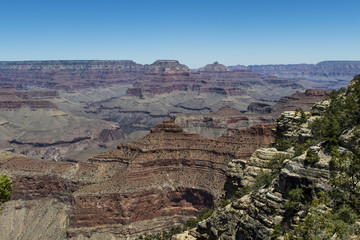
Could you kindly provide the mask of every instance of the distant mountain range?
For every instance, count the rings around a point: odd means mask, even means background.
[[[350,80],[356,75],[360,73],[360,61],[324,61],[316,64],[292,64],[262,65],[251,65],[247,66],[241,65],[233,66],[229,66],[229,69],[235,70],[244,69],[249,69],[255,72],[263,74],[267,76],[275,76],[281,78],[296,80],[298,84],[303,86],[308,89],[310,88],[337,89],[341,87],[346,87]]]

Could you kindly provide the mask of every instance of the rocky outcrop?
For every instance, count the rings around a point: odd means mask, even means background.
[[[245,187],[254,185],[256,177],[261,173],[275,171],[271,166],[274,162],[282,162],[283,166],[277,176],[271,182],[265,183],[258,189],[240,198],[235,197],[230,204],[223,208],[218,208],[214,215],[207,220],[199,223],[195,232],[189,233],[198,239],[271,239],[275,224],[288,225],[292,226],[298,224],[305,216],[305,212],[299,212],[294,214],[290,214],[289,209],[284,205],[287,200],[290,190],[299,188],[303,189],[306,201],[310,201],[315,198],[320,191],[327,191],[331,189],[330,180],[331,173],[329,165],[331,158],[324,149],[318,146],[316,151],[321,160],[311,165],[306,164],[306,152],[294,158],[292,150],[286,151],[279,151],[273,148],[260,149],[254,152],[250,160],[234,159],[229,163],[227,173],[227,181],[225,186],[229,198],[236,195],[236,191]],[[300,129],[293,126],[299,124],[296,118],[296,114],[289,114],[284,117],[279,119],[278,124],[282,124],[294,136],[299,136],[308,125],[305,122],[301,124]]]

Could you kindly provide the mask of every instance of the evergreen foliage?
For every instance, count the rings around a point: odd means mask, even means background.
[[[356,235],[360,235],[360,227],[357,222],[359,218],[360,210],[360,149],[359,145],[353,146],[351,150],[340,150],[340,136],[346,130],[355,128],[354,135],[352,140],[358,140],[360,135],[358,130],[360,121],[360,85],[358,81],[347,89],[343,88],[332,92],[329,99],[331,104],[326,108],[323,116],[317,119],[310,124],[311,130],[314,137],[313,144],[320,143],[331,153],[332,159],[330,166],[332,173],[331,183],[334,189],[328,193],[320,192],[317,198],[312,201],[310,207],[305,208],[307,214],[304,220],[291,231],[285,234],[285,239],[294,240],[317,239],[321,240],[326,239],[348,239]],[[289,196],[285,206],[291,209],[298,210],[302,200],[300,190],[295,189],[289,192]],[[305,163],[312,164],[319,160],[318,156],[313,150],[308,149],[306,156]],[[300,146],[298,152],[295,146],[295,155],[303,151],[303,146]],[[360,81],[360,74],[353,79]],[[273,234],[278,235],[280,231],[274,231]]]
[[[304,199],[303,189],[299,188],[295,188],[297,189],[292,189],[289,193],[287,201],[284,205],[285,205],[285,207],[292,211],[297,211],[302,203]]]
[[[8,177],[8,176],[4,174],[0,176],[0,213],[1,211],[1,203],[3,203],[6,201],[10,200],[10,198],[12,194],[12,183],[10,177]]]
[[[319,161],[320,159],[317,153],[312,150],[313,149],[308,149],[307,153],[306,154],[305,160],[305,164],[309,164],[307,165],[311,164],[310,165],[315,163]]]
[[[245,186],[241,188],[240,188],[235,192],[235,196],[236,198],[240,198],[248,194],[261,188],[262,187],[266,187],[270,185],[275,176],[273,175],[269,172],[265,171],[260,171],[255,178],[255,182],[253,184]]]

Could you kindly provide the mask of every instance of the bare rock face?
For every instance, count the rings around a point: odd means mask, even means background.
[[[48,204],[55,199],[64,203],[64,207],[71,210],[65,213],[70,222],[66,227],[66,235],[72,239],[80,239],[84,237],[111,237],[122,239],[149,231],[157,231],[181,223],[194,216],[203,208],[214,208],[219,198],[223,193],[223,187],[226,180],[225,174],[228,163],[234,158],[248,159],[256,148],[266,146],[273,140],[272,129],[274,125],[259,125],[247,130],[240,130],[232,136],[210,139],[194,134],[184,132],[173,120],[167,120],[152,129],[151,133],[139,141],[119,145],[116,150],[93,157],[88,161],[78,163],[68,162],[41,162],[29,159],[23,156],[12,155],[8,153],[0,156],[1,173],[7,173],[13,179],[14,191],[11,202],[16,201],[44,201]],[[59,228],[59,232],[65,233],[63,228]],[[59,213],[51,212],[52,217]],[[13,231],[22,231],[15,227]],[[9,209],[4,211],[14,211]]]
[[[39,108],[57,108],[55,104],[49,101],[55,98],[59,95],[57,91],[18,91],[11,88],[0,88],[0,108],[5,109],[15,109],[23,107],[29,107],[34,109]]]
[[[270,105],[266,103],[261,103],[253,102],[248,106],[247,110],[250,112],[263,114],[267,113],[271,113],[272,110],[271,105]]]
[[[42,199],[30,200],[16,200],[10,201],[2,205],[3,209],[0,217],[1,219],[0,223],[1,237],[3,240],[22,239],[51,239],[62,240],[66,238],[66,230],[69,219],[68,214],[70,210],[70,206],[63,202],[53,198],[40,198]]]
[[[138,233],[148,228],[156,231],[156,225],[151,225],[150,221],[167,216],[173,218],[168,227],[175,222],[181,222],[195,214],[204,207],[211,208],[215,206],[217,200],[221,195],[226,176],[224,174],[227,163],[235,156],[246,158],[253,149],[265,143],[272,139],[270,128],[265,126],[243,131],[236,136],[216,139],[207,139],[194,134],[186,133],[171,120],[167,120],[152,129],[151,134],[136,142],[117,146],[117,150],[94,157],[90,161],[97,164],[115,162],[124,165],[124,171],[116,173],[109,181],[84,187],[74,194],[73,209],[71,216],[71,227],[69,231],[72,237],[84,235],[85,227],[99,230],[109,224],[120,224],[127,229],[117,235],[125,238],[125,232],[135,234],[134,230],[124,226],[136,224]],[[240,144],[244,139],[248,139],[246,143]]]

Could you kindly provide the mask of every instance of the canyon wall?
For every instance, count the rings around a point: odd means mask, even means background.
[[[316,64],[306,64],[272,65],[255,65],[247,66],[247,68],[253,71],[263,74],[267,76],[276,76],[280,78],[291,79],[295,79],[300,84],[306,88],[337,89],[341,87],[346,87],[352,78],[360,72],[360,61],[324,61]]]
[[[113,151],[95,156],[86,161],[78,163],[68,162],[43,162],[30,159],[23,156],[8,153],[0,156],[1,172],[9,175],[13,180],[14,192],[11,201],[4,205],[5,216],[12,213],[16,215],[21,209],[25,209],[28,214],[27,206],[34,206],[34,211],[43,211],[35,206],[42,201],[46,207],[51,202],[60,201],[59,209],[68,209],[64,212],[52,211],[48,213],[51,220],[60,214],[70,222],[64,227],[50,234],[66,235],[71,239],[80,239],[84,237],[103,237],[110,236],[121,239],[149,231],[157,231],[181,223],[194,216],[203,208],[214,208],[223,192],[223,187],[226,180],[225,174],[228,163],[234,158],[249,158],[255,149],[266,146],[273,140],[272,124],[255,126],[245,130],[240,130],[232,136],[210,139],[186,132],[172,120],[167,120],[153,128],[150,134],[138,141],[120,145]],[[33,235],[42,232],[41,227],[33,223],[29,228],[35,229]],[[12,224],[10,237],[21,230]],[[1,219],[9,224],[8,220]]]

